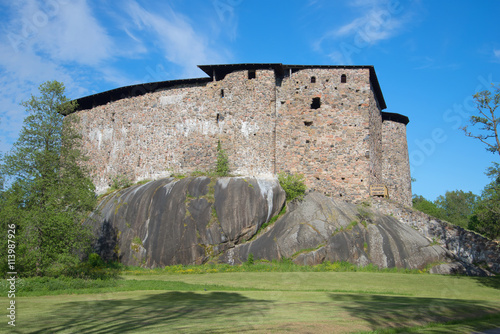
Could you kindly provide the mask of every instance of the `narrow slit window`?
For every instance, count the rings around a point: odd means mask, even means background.
[[[347,79],[346,74],[342,74],[341,77],[341,83],[346,83],[347,81]]]
[[[220,93],[220,97],[223,98],[224,98],[224,89],[221,89]]]
[[[217,113],[216,118],[217,125],[219,123],[220,119],[220,115],[221,114]]]
[[[321,105],[321,102],[319,97],[316,97],[312,99],[312,102],[310,107],[312,108],[310,109],[319,109]]]
[[[254,70],[248,70],[248,79],[255,79],[256,77],[256,71]]]
[[[313,121],[304,121],[304,125],[307,126],[311,126],[313,123]]]
[[[311,78],[311,83],[316,83],[316,78],[317,77],[313,76]]]

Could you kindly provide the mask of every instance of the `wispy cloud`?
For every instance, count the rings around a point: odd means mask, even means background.
[[[128,28],[129,32],[137,38],[141,32],[145,31],[145,35],[151,38],[151,32],[157,41],[155,46],[160,48],[167,60],[183,68],[182,75],[191,76],[200,76],[201,72],[195,66],[201,64],[222,62],[225,58],[224,53],[209,46],[209,37],[205,35],[202,31],[197,31],[188,18],[179,13],[175,12],[168,6],[163,6],[161,13],[149,11],[134,1],[130,1],[127,6],[127,11],[131,18],[134,26]]]
[[[456,70],[461,68],[461,65],[458,63],[451,63],[440,60],[426,56],[424,57],[413,57],[409,59],[417,64],[414,70]]]
[[[169,78],[196,77],[204,75],[195,65],[226,62],[230,57],[229,52],[221,45],[220,36],[234,36],[237,25],[236,9],[240,1],[226,2],[233,7],[219,13],[209,1],[202,10],[212,13],[198,17],[204,22],[194,21],[168,5],[155,5],[154,9],[142,6],[135,0],[126,0],[118,10],[107,2],[98,3],[85,0],[23,0],[2,5],[2,19],[0,39],[0,126],[0,151],[5,151],[16,138],[25,116],[24,109],[19,102],[29,99],[30,94],[37,94],[38,85],[46,81],[55,79],[65,83],[67,96],[75,98],[100,91],[105,87],[115,87],[137,83],[165,80]],[[160,54],[164,61],[156,59]]]
[[[113,43],[106,32],[93,15],[92,11],[86,0],[64,1],[55,1],[44,2],[36,0],[30,0],[20,3],[24,5],[11,6],[12,17],[9,23],[7,36],[11,46],[17,52],[34,52],[52,60],[60,62],[73,62],[86,65],[94,65],[111,57],[111,51],[113,47]]]
[[[37,88],[42,82],[55,79],[65,83],[68,96],[81,96],[89,91],[80,82],[84,82],[89,72],[96,73],[102,65],[112,57],[113,42],[104,29],[95,18],[90,7],[85,0],[68,1],[64,0],[45,1],[35,0],[27,0],[4,5],[5,12],[3,27],[4,33],[0,35],[0,124],[0,150],[5,151],[12,143],[21,127],[25,115],[24,108],[20,106],[20,102],[27,100],[31,94],[37,94]]]
[[[340,63],[351,64],[353,60],[352,56],[361,52],[361,50],[398,35],[412,19],[411,11],[400,3],[388,0],[356,0],[349,3],[357,14],[349,22],[328,31],[319,39],[314,44],[314,49],[319,52],[324,52],[335,62]],[[337,47],[331,47],[332,44]]]
[[[493,53],[496,59],[496,60],[500,61],[500,49],[496,49],[492,51],[494,52]]]

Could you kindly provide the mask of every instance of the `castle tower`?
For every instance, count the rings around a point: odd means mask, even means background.
[[[399,114],[393,113],[382,112],[382,137],[383,183],[389,188],[389,197],[394,200],[407,206],[412,206],[412,201],[411,180],[409,158],[406,131],[406,126],[409,122],[408,117]]]

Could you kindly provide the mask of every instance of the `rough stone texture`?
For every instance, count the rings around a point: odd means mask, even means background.
[[[402,223],[411,227],[429,239],[437,242],[451,253],[464,264],[475,265],[494,273],[500,273],[500,246],[499,244],[476,233],[451,224],[445,221],[440,220],[421,212],[402,205],[394,201],[379,199],[373,199],[372,202],[374,208],[387,215],[392,216]]]
[[[412,196],[411,183],[406,180],[411,179],[408,149],[406,135],[406,125],[403,123],[385,119],[382,124],[383,132],[382,140],[383,158],[383,182],[390,190],[390,198],[406,206],[412,207]]]
[[[393,151],[383,146],[384,137],[404,137],[404,124],[393,127],[382,127],[381,109],[386,108],[382,96],[374,85],[379,86],[373,68],[366,66],[337,67],[287,66],[282,74],[271,66],[257,69],[255,79],[249,79],[249,70],[230,70],[211,81],[194,81],[152,91],[137,97],[122,97],[117,100],[74,113],[80,118],[80,130],[84,139],[84,151],[90,158],[88,164],[93,170],[93,178],[99,193],[104,192],[116,175],[125,174],[135,181],[165,177],[175,173],[185,173],[213,168],[216,160],[216,147],[219,140],[228,154],[232,172],[237,175],[268,177],[282,171],[304,174],[309,188],[346,200],[358,202],[369,197],[369,185],[391,181],[387,184],[392,198],[411,205],[411,191],[401,190],[410,188],[410,175],[392,162],[407,159],[408,153],[402,145]],[[314,98],[320,98],[320,105],[316,110],[311,107]],[[346,75],[346,83],[341,82],[342,75]]]
[[[377,159],[380,154],[380,147],[377,142],[377,134],[370,136],[372,131],[378,130],[376,113],[380,118],[380,111],[377,107],[370,84],[370,74],[368,69],[304,69],[294,73],[283,81],[278,90],[277,165],[278,171],[289,171],[293,173],[302,173],[306,175],[307,183],[310,188],[349,200],[357,200],[368,197],[369,183],[380,183],[375,171],[381,168]],[[321,106],[317,109],[311,109],[312,98],[320,98]],[[341,83],[341,74],[347,74],[347,83]],[[316,77],[316,82],[311,84],[311,77]]]
[[[158,180],[129,188],[108,196],[101,202],[98,211],[87,221],[93,226],[98,237],[96,248],[104,259],[118,259],[126,265],[141,265],[152,267],[180,264],[199,264],[212,260],[238,265],[247,260],[250,253],[257,259],[291,258],[296,264],[313,265],[328,261],[346,261],[359,265],[373,264],[383,268],[392,267],[421,269],[433,266],[431,273],[448,274],[488,275],[499,272],[500,250],[497,245],[478,235],[440,221],[391,201],[375,199],[370,203],[356,205],[327,197],[318,192],[311,192],[302,201],[289,203],[285,214],[264,231],[257,234],[260,227],[280,211],[285,201],[285,193],[275,179],[239,178],[219,178],[198,177],[178,180],[171,178]]]
[[[434,245],[415,230],[391,217],[379,214],[365,207],[334,200],[319,193],[309,193],[303,201],[290,206],[287,213],[280,218],[271,228],[250,242],[235,246],[219,258],[220,261],[236,264],[246,261],[251,252],[256,259],[267,259],[292,258],[295,263],[307,265],[319,264],[324,261],[346,261],[359,265],[373,264],[382,268],[395,267],[413,269],[422,269],[434,263],[449,261],[454,257],[440,246]]]
[[[118,259],[123,263],[129,265],[142,265],[153,267],[177,264],[199,264],[246,239],[251,238],[263,224],[280,211],[285,200],[285,194],[276,180],[248,178],[226,178],[217,180],[204,177],[177,179],[170,178],[154,181],[122,190],[105,198],[100,204],[97,212],[87,221],[93,226],[98,237],[96,248],[104,259]]]

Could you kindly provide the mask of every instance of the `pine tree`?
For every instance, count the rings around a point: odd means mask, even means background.
[[[75,129],[77,118],[73,115],[63,117],[75,109],[76,105],[64,96],[64,85],[56,81],[43,83],[39,88],[40,96],[32,96],[30,100],[21,104],[27,109],[28,115],[25,119],[20,134],[11,151],[4,156],[1,167],[2,175],[7,177],[10,185],[2,195],[0,213],[1,224],[16,224],[16,261],[21,274],[26,276],[47,274],[54,268],[77,262],[79,254],[90,245],[90,232],[82,223],[88,212],[95,208],[96,200],[93,185],[81,163],[84,157],[78,148],[80,137]],[[1,253],[7,248],[2,246]]]

